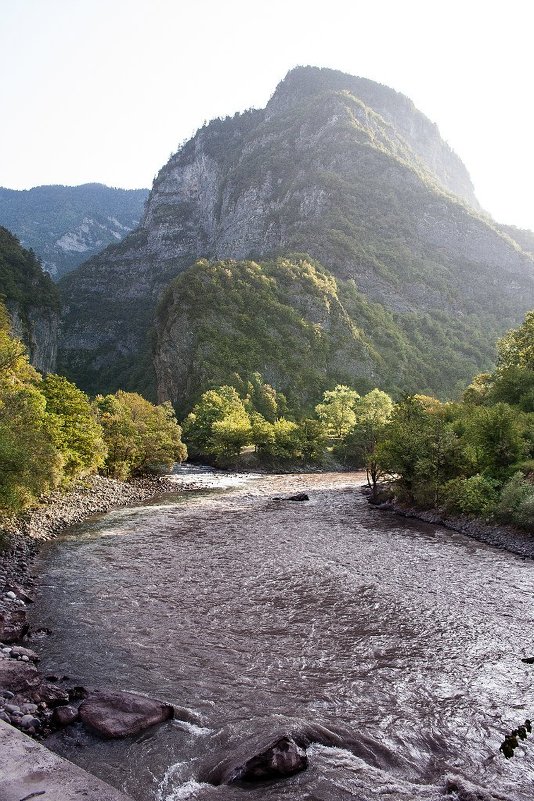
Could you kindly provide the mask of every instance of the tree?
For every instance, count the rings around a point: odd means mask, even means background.
[[[41,377],[29,363],[23,345],[9,334],[9,318],[4,306],[0,302],[0,511],[12,513],[16,512],[33,501],[42,493],[56,486],[61,478],[62,459],[51,441],[47,427],[46,401],[39,388]]]
[[[108,453],[104,468],[107,474],[122,479],[135,474],[159,472],[186,458],[187,450],[181,439],[182,430],[177,422],[171,404],[154,405],[136,393],[130,393],[119,390],[115,395],[99,396],[94,401],[103,430]]]
[[[103,465],[106,454],[106,447],[103,440],[103,432],[87,395],[62,376],[48,374],[41,383],[40,389],[46,399],[47,427],[52,441],[63,457],[63,469],[67,481],[83,474],[91,473]]]
[[[235,454],[243,445],[252,440],[252,430],[251,423],[243,402],[234,388],[229,386],[221,386],[204,393],[185,420],[183,424],[184,437],[193,454],[198,455],[222,457],[228,457]]]
[[[353,427],[356,421],[356,417],[355,408],[360,396],[356,391],[345,385],[338,385],[332,390],[326,391],[323,396],[323,402],[316,406],[315,410],[319,418],[323,421],[334,436],[341,438]]]
[[[391,418],[394,408],[394,404],[390,396],[378,389],[374,389],[360,399],[355,409],[356,420],[353,429],[345,438],[344,447],[345,452],[358,467],[366,467],[368,485],[373,488],[373,495],[376,495],[378,481],[384,476],[384,471],[378,460],[378,447],[384,436],[387,424]]]

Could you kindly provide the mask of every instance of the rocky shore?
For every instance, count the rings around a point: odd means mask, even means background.
[[[166,492],[177,491],[177,485],[167,477],[146,477],[124,482],[98,476],[92,476],[77,482],[67,493],[55,492],[40,499],[39,505],[6,522],[0,530],[0,719],[39,739],[56,729],[69,724],[78,716],[77,707],[87,691],[78,687],[66,687],[59,677],[41,675],[36,666],[40,656],[28,646],[32,644],[32,636],[38,636],[39,632],[30,632],[27,620],[27,606],[33,602],[33,590],[36,580],[32,573],[33,563],[40,542],[51,539],[70,526],[81,522],[94,514],[103,513],[113,508],[139,503]]]
[[[534,532],[530,533],[512,526],[495,523],[487,523],[481,520],[464,516],[448,516],[436,509],[424,510],[405,506],[395,501],[388,501],[374,505],[378,510],[390,512],[404,517],[417,519],[430,523],[441,525],[449,529],[466,535],[481,542],[491,545],[529,559],[534,559]]]

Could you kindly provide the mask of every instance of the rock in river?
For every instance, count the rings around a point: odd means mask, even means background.
[[[80,719],[88,728],[106,738],[117,738],[140,733],[149,727],[162,722],[174,716],[173,706],[134,693],[113,691],[96,691],[89,693],[87,698],[79,707]]]
[[[278,738],[247,759],[225,760],[214,767],[202,779],[215,785],[239,782],[255,782],[271,780],[290,776],[305,769],[308,765],[308,759],[305,748],[300,745],[290,734]]]

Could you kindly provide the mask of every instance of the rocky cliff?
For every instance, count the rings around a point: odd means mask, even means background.
[[[33,249],[40,260],[42,267],[56,280],[79,265],[111,243],[120,241],[137,226],[142,217],[148,189],[128,190],[111,188],[100,184],[87,184],[78,187],[60,186],[42,186],[22,191],[0,188],[0,224],[17,234],[23,246]]]
[[[57,291],[49,276],[44,274],[33,252],[22,248],[17,238],[4,228],[0,227],[0,297],[4,301],[10,316],[12,333],[22,340],[26,346],[32,364],[39,370],[45,373],[54,371],[56,366],[59,318],[59,299]]]
[[[376,382],[396,391],[408,388],[417,374],[418,388],[446,394],[492,361],[494,338],[518,322],[526,309],[534,306],[534,260],[531,253],[479,210],[467,171],[459,159],[441,139],[438,130],[407,98],[377,83],[330,70],[297,67],[282,82],[266,107],[207,124],[171,158],[156,177],[140,227],[120,244],[111,247],[65,278],[61,287],[66,306],[61,361],[66,372],[89,390],[113,389],[119,379],[133,387],[151,379],[147,330],[153,325],[156,302],[169,281],[200,258],[254,260],[305,253],[322,264],[342,293],[346,290],[348,307],[358,292],[352,313],[364,316],[351,322],[382,352],[383,370],[376,373]],[[155,365],[168,364],[174,347],[177,365],[183,363],[180,338],[165,341],[162,328],[158,328]],[[369,365],[353,365],[352,381],[364,380]],[[377,326],[381,308],[389,335],[387,342]],[[363,315],[361,298],[376,306],[372,316]],[[176,306],[171,316],[190,315],[189,306]],[[180,369],[174,383],[187,385],[189,375]],[[220,309],[211,326],[224,327],[224,313]],[[160,395],[167,395],[166,381],[159,375]],[[406,349],[391,343],[406,342]]]

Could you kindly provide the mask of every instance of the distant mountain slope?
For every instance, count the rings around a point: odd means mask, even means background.
[[[425,389],[446,397],[477,371],[491,367],[495,338],[520,321],[525,311],[534,305],[534,258],[478,209],[466,168],[440,137],[436,127],[402,95],[376,83],[334,71],[308,67],[294,69],[279,86],[266,107],[207,124],[168,161],[155,180],[140,227],[121,242],[98,255],[60,282],[66,308],[63,330],[61,364],[70,376],[91,391],[114,388],[118,379],[135,385],[152,380],[151,341],[146,332],[154,323],[157,300],[169,282],[199,259],[264,261],[306,252],[336,281],[339,292],[348,294],[345,307],[356,329],[375,349],[380,341],[381,366],[374,368],[374,381],[388,390]],[[154,364],[171,364],[170,351],[159,328]],[[350,374],[355,385],[367,381],[369,362],[352,360]],[[186,303],[178,300],[172,314],[189,318],[197,306],[189,295]],[[212,325],[225,328],[224,307],[220,304],[207,313]],[[161,374],[155,381],[161,397],[168,392]],[[363,314],[362,298],[376,310],[370,317]],[[189,387],[189,373],[174,379]],[[382,312],[383,332],[378,324]]]
[[[56,280],[111,243],[119,241],[137,225],[142,217],[148,190],[144,189],[135,190],[113,189],[100,184],[87,184],[78,187],[60,186],[44,186],[22,191],[0,188],[0,223],[16,234],[24,246],[33,249],[40,260],[44,270],[49,272]]]
[[[18,239],[5,228],[0,227],[0,295],[5,302],[10,315],[13,334],[22,340],[27,347],[31,363],[38,369],[44,372],[50,372],[55,369],[57,352],[57,338],[59,319],[59,299],[57,289],[48,275],[43,273],[33,253],[21,247]]]

